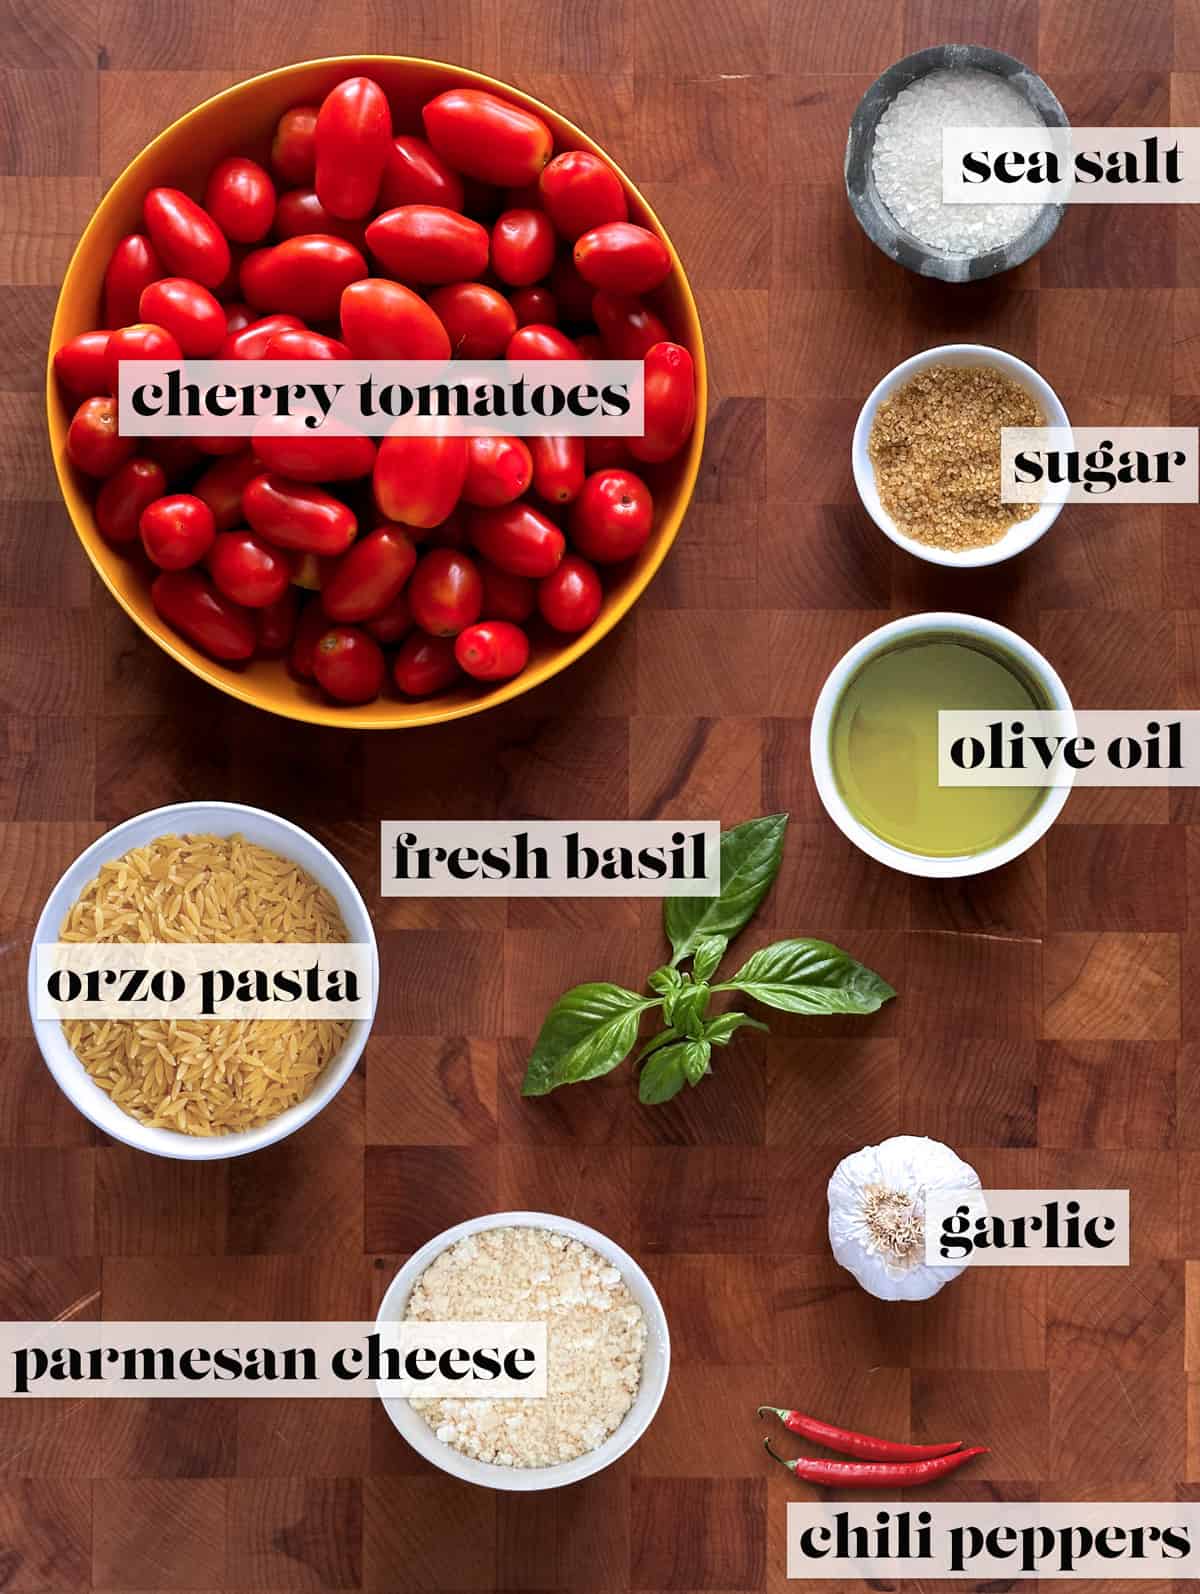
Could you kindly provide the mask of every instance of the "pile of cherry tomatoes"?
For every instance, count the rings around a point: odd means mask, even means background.
[[[593,624],[604,600],[600,568],[632,558],[650,536],[655,506],[642,472],[682,450],[694,426],[694,362],[644,299],[670,275],[670,251],[657,235],[629,221],[625,190],[610,165],[586,151],[553,152],[553,134],[542,118],[485,91],[454,88],[423,106],[424,137],[395,134],[385,91],[361,75],[339,83],[320,105],[289,109],[276,127],[269,166],[235,155],[212,170],[200,204],[179,189],[156,187],[144,196],[144,230],[119,241],[104,274],[104,329],[79,334],[55,352],[56,378],[77,407],[66,437],[71,464],[98,483],[94,516],[103,536],[147,561],[156,612],[194,645],[227,664],[275,656],[338,702],[366,703],[392,682],[407,697],[429,696],[467,675],[489,683],[516,676],[529,660],[529,623],[573,635]],[[139,439],[118,434],[115,394],[121,360],[185,358],[436,360],[466,358],[645,360],[645,433],[638,438],[399,436],[293,436],[262,422],[252,437]]]

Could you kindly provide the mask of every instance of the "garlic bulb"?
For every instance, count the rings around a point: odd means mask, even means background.
[[[935,1190],[980,1189],[979,1175],[945,1144],[923,1136],[900,1135],[851,1154],[839,1163],[828,1183],[829,1237],[835,1258],[872,1295],[885,1300],[919,1300],[929,1298],[964,1270],[965,1265],[948,1267],[925,1265],[924,1215],[926,1193]]]

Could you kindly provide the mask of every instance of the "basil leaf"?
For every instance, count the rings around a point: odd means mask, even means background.
[[[682,985],[683,977],[678,970],[668,965],[663,965],[648,976],[647,982],[650,988],[664,997]]]
[[[693,1039],[699,1039],[702,1033],[704,1015],[710,998],[710,987],[706,984],[694,984],[688,980],[663,1006],[669,1021],[674,1027]]]
[[[879,976],[830,943],[807,939],[790,939],[772,944],[754,953],[738,973],[722,989],[735,989],[773,1008],[800,1014],[871,1013],[896,994],[893,988]]]
[[[671,1099],[681,1090],[686,1080],[681,1052],[688,1043],[665,1046],[653,1055],[642,1070],[639,1079],[639,1100],[646,1105],[661,1104]]]
[[[703,1039],[712,1044],[723,1046],[727,1045],[736,1031],[744,1026],[769,1033],[769,1026],[740,1011],[731,1011],[719,1015],[704,1025]]]
[[[706,1040],[691,1040],[684,1045],[682,1059],[684,1071],[690,1085],[695,1087],[708,1071],[711,1057],[711,1047]]]
[[[722,834],[720,847],[721,893],[716,898],[672,897],[664,901],[664,927],[673,948],[672,965],[693,954],[704,939],[719,934],[731,939],[747,924],[772,883],[779,868],[788,816],[780,813],[746,822]]]
[[[609,983],[586,983],[567,991],[548,1013],[530,1058],[522,1087],[522,1096],[542,1095],[565,1083],[574,1083],[605,1075],[623,1061],[636,1042],[641,1015],[650,1008],[660,1006],[658,1001]]]
[[[721,935],[705,936],[696,946],[693,954],[692,977],[698,983],[706,981],[715,971],[726,951],[729,943],[728,937]]]
[[[656,1035],[644,1046],[635,1059],[635,1065],[640,1063],[664,1046],[671,1044],[680,1039],[680,1032],[673,1027],[667,1027]]]

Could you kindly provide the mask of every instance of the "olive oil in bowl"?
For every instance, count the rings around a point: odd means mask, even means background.
[[[938,779],[938,710],[994,710],[1007,714],[1051,707],[1048,696],[1015,658],[975,637],[944,631],[911,634],[867,658],[846,686],[834,708],[830,732],[830,757],[836,786],[850,813],[882,840],[906,852],[932,858],[969,857],[1000,845],[1021,830],[1045,799],[1045,789],[1022,787],[939,786]]]

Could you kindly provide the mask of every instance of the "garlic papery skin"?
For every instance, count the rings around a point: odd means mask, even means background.
[[[865,1291],[882,1300],[920,1300],[929,1298],[964,1271],[965,1265],[931,1267],[926,1265],[924,1229],[926,1198],[931,1191],[981,1189],[980,1176],[947,1145],[924,1136],[900,1135],[852,1153],[839,1163],[828,1183],[828,1232],[835,1259],[852,1273]]]

